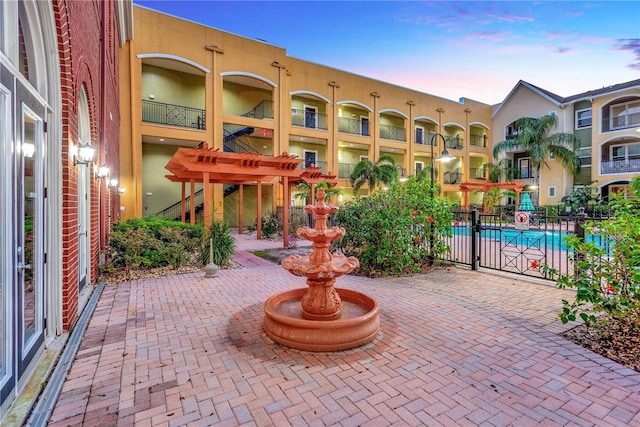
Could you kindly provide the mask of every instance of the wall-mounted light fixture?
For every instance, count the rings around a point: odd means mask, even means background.
[[[117,187],[119,180],[114,178],[109,180],[108,185],[111,187]]]
[[[82,164],[86,165],[90,164],[93,160],[96,152],[95,148],[89,144],[81,144],[77,147],[73,146],[75,149],[72,153],[74,165]]]
[[[118,193],[121,194],[123,194],[125,192],[125,188],[123,187],[119,187],[118,189]]]
[[[31,158],[34,156],[35,150],[35,145],[32,143],[23,143],[22,146],[22,152],[24,157],[27,158]]]
[[[97,168],[96,173],[96,178],[100,179],[107,178],[109,175],[110,171],[109,167],[104,164]]]

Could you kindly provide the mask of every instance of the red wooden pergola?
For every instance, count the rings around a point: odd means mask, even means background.
[[[313,196],[316,183],[325,182],[336,186],[338,180],[336,175],[324,174],[320,168],[313,166],[300,169],[300,165],[304,160],[286,153],[275,157],[246,152],[240,153],[226,152],[206,147],[200,148],[179,148],[169,161],[165,167],[171,174],[166,176],[170,181],[182,183],[181,210],[181,218],[184,223],[186,216],[186,183],[190,184],[190,198],[195,201],[195,183],[202,183],[204,198],[204,220],[206,227],[212,224],[212,199],[211,184],[239,184],[238,233],[242,232],[243,185],[257,185],[257,238],[261,240],[262,198],[261,187],[263,182],[272,182],[275,178],[279,178],[283,189],[283,244],[287,246],[289,211],[288,201],[290,200],[291,187],[301,182],[305,182],[311,186],[311,192]],[[195,223],[195,203],[190,204],[190,222]]]
[[[464,194],[463,199],[463,203],[465,206],[468,205],[468,193],[471,191],[489,191],[494,188],[499,188],[503,190],[510,190],[516,192],[516,200],[519,200],[519,195],[522,191],[525,185],[521,182],[516,181],[512,182],[492,183],[463,182],[459,187]],[[487,209],[483,198],[483,211]]]

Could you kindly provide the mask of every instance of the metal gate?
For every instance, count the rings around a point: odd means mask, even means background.
[[[469,265],[475,270],[480,267],[547,279],[553,279],[544,267],[553,269],[562,275],[573,274],[573,253],[565,244],[564,237],[570,234],[577,233],[584,237],[584,231],[580,224],[586,220],[600,220],[592,218],[569,216],[549,216],[542,212],[526,213],[526,224],[517,221],[515,212],[501,209],[497,214],[485,214],[473,209],[469,211],[454,211],[454,222],[452,228],[452,236],[446,239],[450,250],[445,256],[443,260]],[[600,236],[587,236],[588,239],[598,239]]]

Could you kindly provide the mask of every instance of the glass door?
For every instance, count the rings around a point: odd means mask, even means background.
[[[15,268],[14,279],[16,294],[15,304],[16,310],[16,324],[15,345],[18,377],[22,374],[43,344],[44,338],[44,289],[45,244],[44,239],[44,165],[45,145],[43,116],[45,109],[26,91],[18,91],[17,138],[14,154],[15,180],[15,232]]]

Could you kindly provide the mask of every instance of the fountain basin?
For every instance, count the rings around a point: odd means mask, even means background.
[[[264,330],[273,341],[291,348],[308,351],[325,352],[343,350],[355,348],[372,341],[379,331],[379,307],[375,300],[361,293],[346,289],[336,289],[342,301],[341,318],[333,320],[310,320],[302,318],[301,300],[308,289],[301,288],[274,295],[265,302]]]

